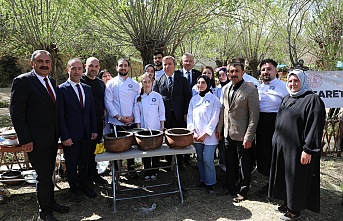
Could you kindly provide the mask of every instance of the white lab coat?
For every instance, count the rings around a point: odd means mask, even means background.
[[[192,97],[189,105],[187,117],[187,129],[192,130],[199,135],[206,133],[209,135],[204,142],[205,145],[217,145],[219,141],[216,137],[216,127],[219,120],[220,110],[222,105],[217,97],[210,92],[208,92],[203,98],[198,94]]]
[[[150,91],[152,92],[148,95],[144,93],[140,102],[137,102],[137,98],[140,96],[138,94],[135,99],[134,111],[135,123],[140,123],[140,127],[142,128],[154,130],[160,130],[161,128],[161,121],[165,121],[165,109],[162,97],[161,95],[154,91]]]

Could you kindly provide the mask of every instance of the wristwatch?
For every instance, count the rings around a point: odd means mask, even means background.
[[[120,115],[117,119],[119,122],[121,120],[121,116]]]

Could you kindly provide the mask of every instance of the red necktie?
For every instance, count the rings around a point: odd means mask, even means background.
[[[76,84],[77,90],[78,88],[79,97],[81,108],[83,108],[83,98],[80,86],[79,84]]]
[[[44,80],[46,85],[46,87],[50,96],[54,103],[55,103],[56,99],[55,101],[55,97],[54,94],[48,82],[48,80],[45,76]]]

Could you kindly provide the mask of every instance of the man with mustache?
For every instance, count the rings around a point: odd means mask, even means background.
[[[256,133],[256,148],[257,168],[258,172],[267,177],[269,177],[271,160],[272,156],[272,139],[274,131],[275,125],[276,116],[280,105],[282,100],[288,93],[286,87],[286,83],[276,78],[277,72],[277,64],[274,60],[270,59],[264,59],[260,64],[261,77],[263,82],[258,88],[259,97],[260,101],[260,116]],[[268,190],[268,183],[258,190],[258,193],[266,195]]]
[[[84,65],[85,69],[85,73],[82,75],[81,82],[91,86],[94,99],[95,106],[98,135],[96,139],[92,140],[89,155],[88,170],[89,182],[99,184],[107,184],[108,182],[98,174],[96,168],[97,164],[95,161],[95,154],[94,154],[96,147],[97,143],[101,142],[103,133],[104,103],[104,99],[105,85],[103,81],[97,77],[99,73],[100,69],[100,65],[98,59],[94,57],[89,57]]]
[[[107,82],[105,92],[105,105],[108,116],[112,129],[115,125],[117,131],[122,130],[126,130],[134,128],[134,119],[133,114],[134,100],[136,96],[140,93],[140,87],[138,83],[127,75],[130,70],[130,64],[128,59],[122,58],[118,60],[116,68],[118,75]],[[134,159],[128,159],[127,162],[129,171],[133,171]],[[135,172],[132,172],[129,174],[135,178],[139,175]]]
[[[238,202],[245,200],[250,186],[251,178],[251,149],[256,130],[257,124],[259,117],[259,102],[257,89],[252,85],[243,80],[244,70],[243,63],[231,62],[228,67],[228,74],[232,83],[230,86],[223,88],[223,102],[216,134],[218,139],[222,139],[221,134],[223,128],[224,128],[225,154],[225,163],[227,167],[226,174],[226,180],[227,188],[223,195],[230,195],[234,196],[233,201]],[[238,179],[238,184],[235,183]]]
[[[59,134],[59,107],[60,97],[56,85],[56,81],[49,76],[51,69],[51,55],[48,51],[42,50],[33,51],[30,62],[33,69],[31,72],[20,75],[13,80],[11,91],[10,111],[12,122],[17,134],[20,144],[25,152],[27,152],[31,165],[38,175],[37,180],[37,198],[39,206],[39,215],[38,220],[48,220],[53,221],[57,220],[52,213],[55,212],[64,213],[69,212],[70,208],[66,206],[59,205],[54,198],[54,186],[52,178],[55,167]]]

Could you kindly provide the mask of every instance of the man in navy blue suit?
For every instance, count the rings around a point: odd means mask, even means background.
[[[60,130],[65,160],[68,182],[70,187],[71,197],[70,201],[77,202],[82,202],[82,198],[81,193],[90,198],[96,198],[96,193],[87,186],[88,178],[88,163],[91,140],[97,139],[97,132],[96,117],[94,101],[91,87],[85,84],[80,82],[83,71],[83,65],[80,59],[74,58],[68,61],[67,69],[69,76],[68,80],[59,86],[61,98],[60,107]]]
[[[185,77],[186,78],[190,88],[191,91],[193,87],[197,82],[197,78],[201,75],[201,72],[195,69],[193,69],[194,65],[194,55],[189,53],[184,53],[186,54],[183,54],[181,62],[183,68],[175,72],[178,74]],[[183,160],[185,165],[190,165],[191,163],[190,154],[185,154],[187,155],[183,155]],[[181,163],[181,169],[183,165]],[[186,106],[188,107],[188,103]]]
[[[165,56],[162,60],[164,72],[165,72],[161,77],[155,80],[153,88],[154,91],[162,95],[163,101],[164,101],[166,118],[165,126],[167,129],[172,128],[186,128],[186,116],[188,111],[188,107],[191,97],[191,91],[187,79],[180,75],[176,74],[175,70],[176,62],[174,57],[170,56]],[[178,155],[178,163],[182,171],[184,168],[183,155]],[[169,164],[171,161],[171,157],[167,156],[166,158]]]
[[[187,80],[189,84],[191,91],[192,89],[192,87],[197,83],[197,79],[201,74],[201,72],[195,69],[193,69],[194,65],[194,57],[193,55],[189,53],[185,53],[182,57],[182,66],[183,68],[175,72],[178,74],[185,77]]]

